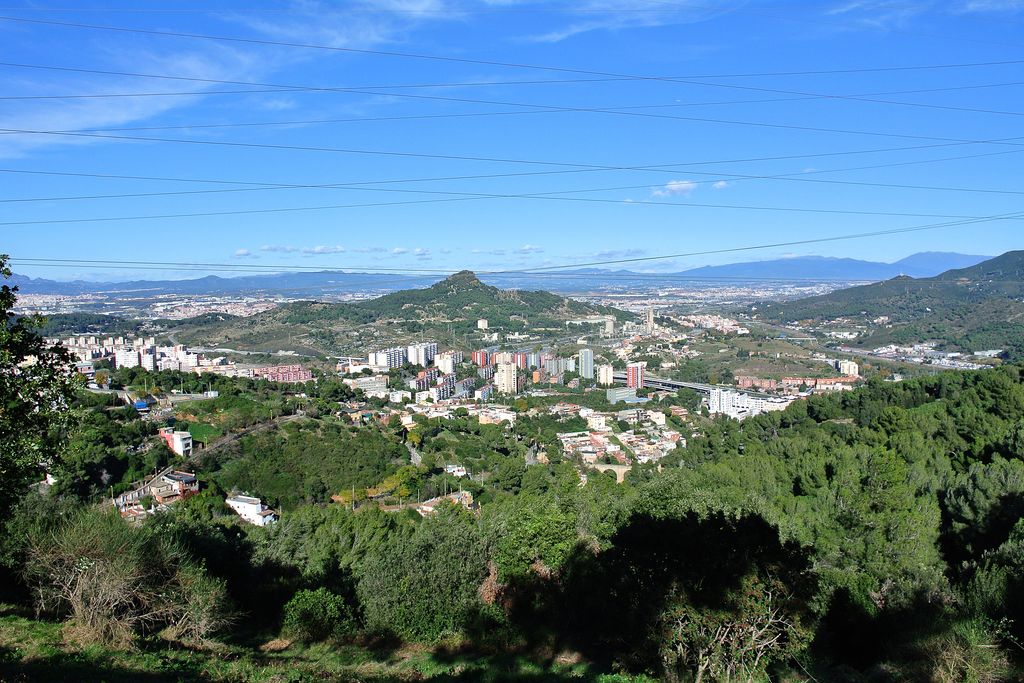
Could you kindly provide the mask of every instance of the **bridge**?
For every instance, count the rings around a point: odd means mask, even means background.
[[[603,464],[598,463],[590,465],[586,465],[585,469],[593,469],[603,473],[610,471],[614,473],[616,478],[617,483],[622,484],[625,480],[625,476],[631,469],[631,465],[613,464]]]
[[[764,393],[722,385],[715,385],[664,379],[651,376],[644,373],[644,387],[658,390],[677,391],[682,388],[690,389],[710,396],[712,388],[727,389],[758,397],[769,397]],[[617,382],[626,382],[626,372],[614,372],[613,379]]]

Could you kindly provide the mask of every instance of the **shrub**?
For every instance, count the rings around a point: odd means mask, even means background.
[[[313,642],[340,639],[351,634],[356,629],[356,620],[352,608],[344,598],[324,588],[313,590],[299,590],[285,606],[282,634],[287,637],[305,642]]]
[[[34,589],[38,610],[54,614],[70,616],[80,639],[118,646],[127,645],[136,638],[168,628],[174,637],[192,640],[204,639],[229,623],[224,583],[208,576],[202,566],[191,560],[179,545],[165,534],[155,533],[152,527],[137,528],[128,525],[115,512],[93,508],[76,512],[51,533],[40,533],[31,538],[26,574]]]
[[[928,643],[925,648],[925,656],[932,666],[931,679],[937,683],[999,683],[1010,680],[1010,669],[1008,659],[991,627],[983,621],[969,621],[956,624],[947,632]]]

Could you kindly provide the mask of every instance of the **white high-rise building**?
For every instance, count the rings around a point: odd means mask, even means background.
[[[581,349],[578,358],[578,371],[581,377],[587,379],[594,379],[594,355],[592,350],[588,349]]]
[[[407,350],[403,347],[394,347],[387,349],[383,349],[369,354],[368,363],[369,365],[391,369],[400,367],[407,361]]]
[[[138,367],[140,363],[139,353],[133,349],[127,348],[117,349],[114,353],[115,368],[129,368]]]
[[[448,353],[440,353],[434,358],[435,366],[441,372],[445,374],[450,374],[455,372],[456,362],[454,354]]]
[[[436,342],[424,342],[408,346],[407,351],[407,356],[409,364],[420,365],[426,367],[432,363],[437,353],[438,346]]]
[[[854,361],[845,359],[841,359],[835,362],[835,368],[845,376],[855,377],[859,375],[859,365]]]
[[[598,367],[598,383],[603,386],[612,386],[614,383],[614,369],[612,365],[608,364],[603,364]]]
[[[518,393],[518,369],[513,363],[500,363],[496,369],[494,379],[495,390],[500,393],[511,394]]]
[[[514,356],[513,352],[504,351],[491,354],[491,363],[496,365],[505,364],[510,364],[514,363]]]

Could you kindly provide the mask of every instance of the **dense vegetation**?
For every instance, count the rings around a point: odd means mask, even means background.
[[[204,459],[204,468],[216,472],[215,478],[224,489],[257,492],[274,505],[290,511],[302,503],[327,503],[332,495],[353,488],[365,489],[381,481],[409,459],[408,453],[400,442],[378,429],[350,427],[335,421],[317,420],[302,420],[283,424],[280,428],[247,435]]]
[[[947,374],[896,384],[874,382],[855,392],[798,403],[783,413],[758,416],[743,423],[719,419],[706,425],[705,434],[655,468],[636,469],[624,486],[596,474],[584,488],[569,461],[507,470],[526,446],[517,437],[575,425],[542,424],[524,417],[511,433],[493,425],[416,424],[423,452],[438,462],[408,468],[397,431],[375,427],[352,428],[321,419],[300,421],[251,437],[256,440],[206,465],[223,487],[241,476],[249,485],[270,486],[285,510],[283,521],[265,530],[239,526],[210,496],[193,497],[153,524],[176,543],[183,561],[199,563],[211,581],[223,583],[235,610],[250,617],[235,633],[252,637],[282,629],[293,638],[348,641],[362,633],[430,643],[462,638],[482,648],[548,648],[578,652],[596,665],[669,676],[801,678],[803,668],[820,680],[964,680],[972,670],[985,675],[974,680],[1011,680],[1019,651],[1021,591],[1024,587],[1024,375],[1017,365],[985,372]],[[345,477],[366,483],[409,468],[422,480],[443,461],[458,460],[483,452],[479,465],[488,476],[472,484],[485,502],[477,517],[454,506],[422,522],[414,515],[319,504]],[[30,540],[40,523],[24,509],[14,520]],[[473,453],[463,453],[450,435],[464,432]],[[307,614],[311,631],[299,629],[296,614]]]

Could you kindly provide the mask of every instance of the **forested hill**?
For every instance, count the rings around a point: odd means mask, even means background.
[[[483,283],[470,271],[461,271],[427,288],[399,291],[376,299],[352,304],[352,308],[379,318],[413,319],[432,318],[486,318],[493,324],[503,325],[512,315],[530,318],[561,318],[584,315],[603,314],[621,315],[620,311],[606,307],[596,306],[569,299],[544,291],[503,290]]]
[[[490,328],[511,331],[545,328],[561,328],[566,320],[593,315],[609,315],[621,320],[631,318],[630,314],[613,308],[589,304],[542,291],[503,290],[483,283],[471,271],[462,271],[426,288],[399,291],[374,299],[352,303],[296,302],[251,317],[198,324],[188,321],[174,331],[178,338],[192,343],[223,344],[252,349],[286,349],[293,340],[303,340],[297,350],[332,351],[353,339],[365,346],[375,338],[391,337],[398,340],[405,335],[463,335],[475,332],[477,320],[487,318]]]
[[[756,313],[761,317],[780,322],[821,321],[848,318],[868,321],[887,315],[891,326],[878,329],[869,339],[871,344],[898,343],[935,339],[965,350],[1004,348],[1017,358],[1024,354],[1024,251],[1012,251],[967,268],[951,270],[933,278],[900,277],[878,283],[841,290],[825,295],[788,302],[757,304]]]
[[[289,305],[263,315],[271,318],[282,316],[291,324],[338,321],[368,324],[379,321],[396,321],[428,325],[433,322],[475,329],[477,319],[487,319],[491,327],[514,329],[523,328],[527,320],[533,326],[557,323],[569,318],[596,314],[624,316],[624,312],[611,308],[587,304],[543,291],[503,290],[483,283],[471,271],[461,271],[426,288],[404,290],[361,302],[345,304],[328,304],[313,302],[301,302]]]

